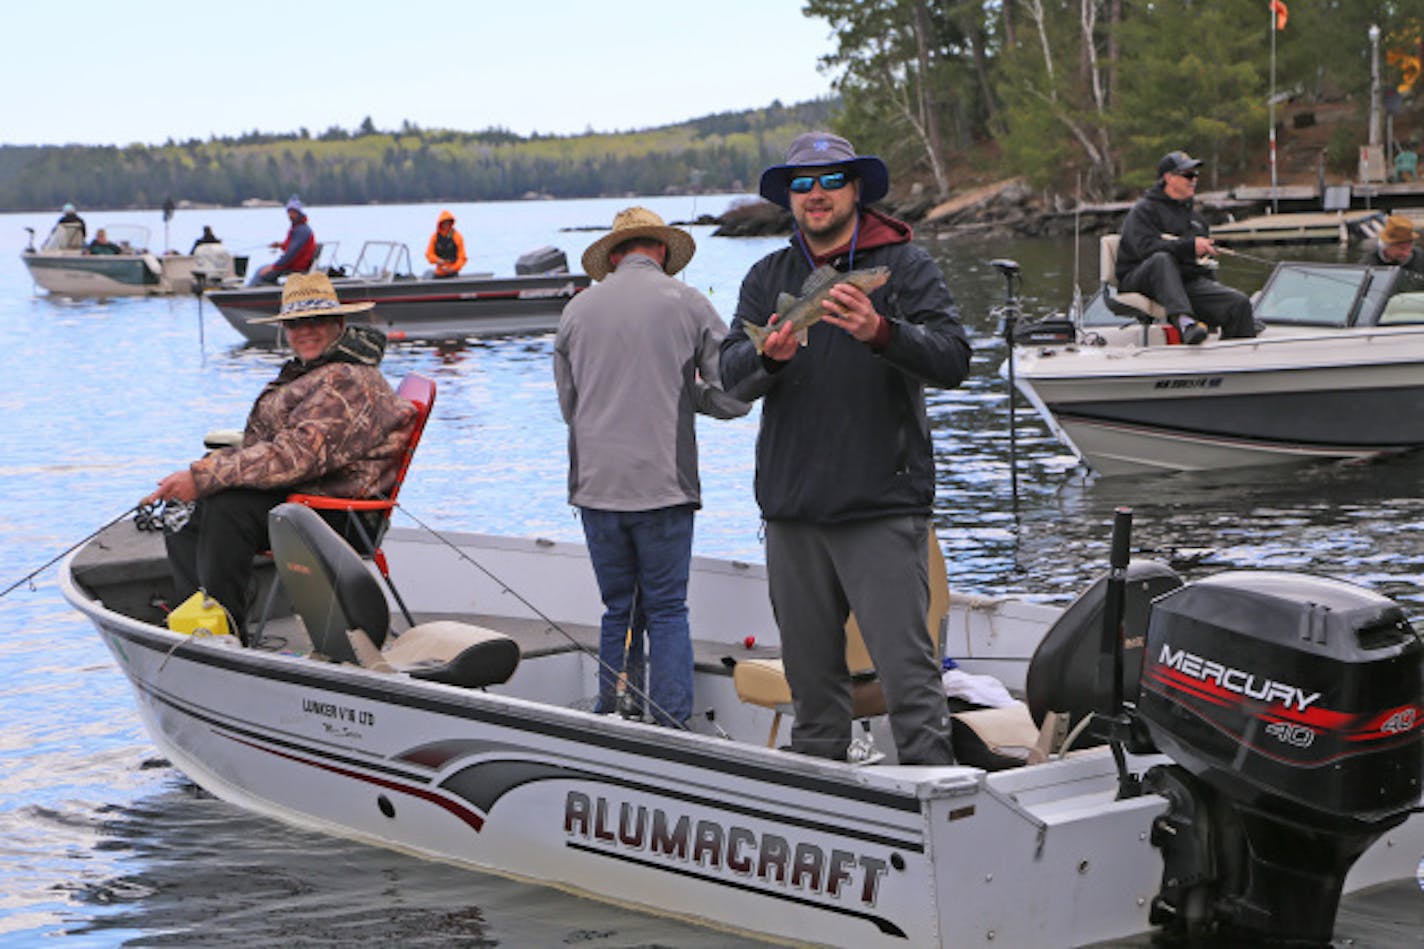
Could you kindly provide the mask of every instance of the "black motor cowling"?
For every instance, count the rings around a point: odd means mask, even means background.
[[[1133,716],[1175,765],[1151,769],[1144,783],[1173,804],[1154,829],[1154,841],[1164,850],[1164,885],[1153,907],[1153,922],[1193,932],[1235,932],[1281,944],[1327,944],[1345,875],[1360,853],[1419,805],[1424,746],[1424,644],[1394,601],[1347,583],[1293,574],[1231,571],[1165,594],[1153,604],[1142,665],[1141,687]]]

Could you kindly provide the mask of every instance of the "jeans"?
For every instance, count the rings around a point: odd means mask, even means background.
[[[641,688],[644,632],[647,636],[650,686],[648,693],[653,719],[657,724],[680,726],[690,717],[693,697],[693,658],[686,600],[693,534],[694,508],[686,505],[638,512],[622,512],[580,508],[583,527],[605,611],[600,626],[599,712],[613,711],[618,675],[626,669],[631,688]],[[631,627],[633,633],[625,664],[625,645]]]

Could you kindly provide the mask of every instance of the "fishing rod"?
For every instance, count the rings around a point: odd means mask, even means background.
[[[134,505],[109,521],[30,573],[16,581],[0,592],[0,599],[22,585],[33,580],[36,576],[103,531],[129,515],[139,509],[139,505]]]
[[[503,592],[511,595],[550,627],[566,638],[576,649],[595,661],[602,670],[610,674],[616,680],[624,674],[591,650],[511,586],[439,532],[427,524],[403,505],[396,501],[395,507],[438,541],[451,549],[462,559],[477,569],[501,588]],[[674,721],[671,716],[652,699],[645,690],[625,679],[624,688],[638,700],[644,701],[655,712],[660,714],[663,720],[684,731],[691,731],[685,723]],[[633,614],[630,610],[630,635]]]

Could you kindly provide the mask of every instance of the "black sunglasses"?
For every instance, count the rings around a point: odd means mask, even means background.
[[[1178,176],[1189,180],[1197,180],[1199,177],[1199,172],[1195,171],[1191,171],[1183,173],[1177,173]]]
[[[791,177],[788,183],[788,187],[791,192],[801,194],[810,193],[818,181],[824,191],[833,191],[842,189],[855,178],[845,171],[840,171],[816,175],[806,175]]]
[[[297,318],[284,321],[288,329],[304,327],[317,327],[337,322],[341,319],[341,315],[337,314],[329,314]]]

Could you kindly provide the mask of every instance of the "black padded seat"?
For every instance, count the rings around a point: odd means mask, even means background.
[[[448,619],[416,625],[395,637],[390,635],[390,607],[379,583],[359,554],[315,511],[299,503],[283,503],[269,512],[269,530],[274,562],[283,585],[310,638],[314,652],[331,661],[352,663],[379,670],[404,673],[414,678],[473,688],[507,682],[519,663],[520,651],[513,639],[499,632]]]

